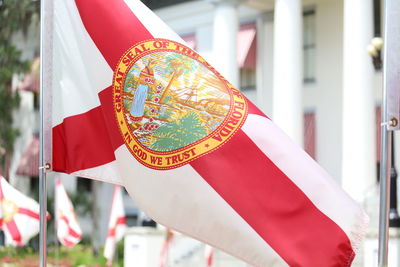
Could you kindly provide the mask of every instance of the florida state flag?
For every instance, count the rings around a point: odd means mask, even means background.
[[[204,250],[205,256],[206,266],[208,267],[212,267],[213,263],[214,253],[214,248],[208,245],[205,245],[205,252]]]
[[[175,233],[168,228],[166,228],[165,235],[161,248],[160,255],[159,267],[163,267],[167,266],[168,262],[168,257],[170,249],[171,244],[175,236]]]
[[[39,204],[34,200],[26,196],[14,188],[7,182],[5,178],[0,175],[0,228],[4,231],[6,239],[6,244],[22,246],[26,244],[30,239],[39,233]]]
[[[121,184],[145,213],[161,224],[198,239],[256,266],[350,266],[367,220],[365,213],[308,155],[291,140],[197,53],[185,45],[184,41],[138,0],[54,0],[47,11],[53,19],[50,29],[53,42],[44,56],[50,60],[44,66],[53,90],[52,103],[52,164],[55,171]]]
[[[60,179],[57,178],[56,181],[55,196],[56,200],[55,202],[57,237],[61,244],[68,247],[72,247],[80,241],[82,236],[82,232],[78,222],[77,217],[75,212],[71,201]]]
[[[107,260],[107,266],[111,266],[115,253],[116,245],[124,236],[127,227],[122,195],[121,187],[116,185],[114,188],[110,213],[110,218],[108,228],[108,232],[104,248],[104,256]]]

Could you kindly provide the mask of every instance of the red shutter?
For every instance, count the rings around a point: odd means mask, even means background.
[[[305,150],[312,158],[316,160],[316,125],[315,114],[314,112],[304,113],[304,146]]]

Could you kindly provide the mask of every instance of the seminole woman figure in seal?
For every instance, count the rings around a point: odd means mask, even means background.
[[[154,78],[154,73],[153,69],[156,63],[153,59],[149,59],[147,66],[142,70],[139,76],[139,80],[137,88],[133,97],[132,105],[130,111],[130,117],[132,121],[141,121],[143,117],[144,111],[144,107],[146,99],[147,99],[148,91],[153,89],[155,81]]]

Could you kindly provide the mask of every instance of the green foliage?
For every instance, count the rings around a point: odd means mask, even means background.
[[[153,93],[149,92],[147,96],[147,100],[151,100],[150,101],[154,99],[155,97],[155,95]]]
[[[135,81],[135,78],[133,73],[129,72],[127,75],[127,76],[125,84],[125,88],[136,88],[138,83],[138,81]]]
[[[13,73],[20,72],[26,69],[26,64],[19,61],[20,52],[13,47],[3,47],[0,43],[0,145],[7,151],[12,152],[12,145],[14,141],[18,134],[18,130],[12,127],[12,110],[19,105],[19,97],[17,93],[11,93],[11,85],[12,77]]]
[[[22,73],[28,70],[29,63],[20,59],[21,53],[12,43],[12,35],[19,31],[26,33],[30,24],[32,23],[33,19],[38,17],[39,9],[39,1],[23,0],[0,0],[0,32],[0,147],[6,152],[5,156],[0,153],[0,164],[4,164],[6,156],[11,154],[13,149],[13,144],[19,133],[18,130],[12,127],[12,112],[19,104],[19,99],[18,94],[11,91],[11,87],[12,77],[14,73]]]
[[[168,151],[177,149],[193,143],[207,135],[207,129],[203,126],[198,114],[194,112],[190,112],[179,119],[175,121],[167,123],[163,125],[159,128],[154,131],[153,135],[154,141],[151,146],[153,150],[162,151]]]
[[[18,258],[20,259],[30,255],[36,254],[33,248],[24,246],[25,247],[12,247],[10,246],[6,247],[1,247],[0,245],[0,259],[7,257],[12,258]]]
[[[183,55],[175,53],[171,53],[173,54],[166,56],[166,60],[167,68],[164,70],[168,73],[172,73],[187,74],[197,69],[197,67],[194,63],[194,62],[190,57]]]
[[[102,256],[96,257],[93,253],[91,247],[86,245],[78,244],[72,248],[68,248],[63,246],[59,246],[58,249],[54,246],[48,247],[48,263],[52,263],[59,262],[60,266],[106,266],[106,259]],[[0,247],[0,266],[3,262],[1,261],[5,259],[10,262],[10,266],[27,266],[26,264],[31,264],[28,266],[35,266],[35,263],[38,262],[39,258],[38,252],[31,247],[26,246],[22,247],[13,247],[9,246],[7,247]],[[116,255],[113,263],[113,267],[122,267],[124,258],[124,241],[117,242]]]
[[[171,96],[166,96],[165,99],[164,103],[167,104],[170,102],[171,98]]]
[[[63,259],[68,259],[69,263],[73,266],[93,266],[97,265],[104,266],[106,265],[106,259],[103,257],[96,257],[93,255],[92,248],[86,246],[78,245],[80,244],[76,245],[72,248],[67,248],[63,246],[60,246],[60,258]]]
[[[120,267],[124,266],[124,241],[122,240],[117,243],[117,245],[114,259],[113,266],[114,267]]]
[[[91,212],[92,206],[92,202],[91,195],[84,191],[81,190],[74,193],[68,192],[70,193],[68,193],[77,213],[78,214],[83,215],[88,213]]]
[[[0,36],[7,38],[11,38],[12,34],[20,30],[26,33],[31,22],[33,17],[37,17],[37,13],[39,15],[40,1],[24,0],[0,0],[0,21],[8,23],[2,23],[0,27]]]

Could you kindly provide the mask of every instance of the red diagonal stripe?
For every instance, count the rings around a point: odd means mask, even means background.
[[[116,226],[121,225],[126,225],[126,217],[124,216],[122,217],[117,218],[116,222]]]
[[[75,171],[90,168],[108,163],[116,159],[115,158],[108,134],[103,115],[100,106],[85,113],[65,118],[63,122],[53,128],[53,167],[55,171],[71,173]]]
[[[113,149],[119,146],[123,143],[116,124],[112,102],[112,90],[110,86],[98,94],[102,105],[82,114],[77,115],[66,118],[61,124],[53,128],[53,165],[54,170],[69,173],[102,165],[110,162],[115,159]],[[152,38],[151,35],[122,0],[102,0],[94,1],[76,0],[76,4],[78,8],[82,21],[87,31],[98,48],[112,69],[114,69],[119,59],[125,51],[138,42]]]
[[[267,116],[256,106],[248,100],[247,99],[248,110],[248,114],[252,114],[257,115],[264,117],[268,117],[267,118],[269,117]]]
[[[75,171],[91,168],[105,164],[115,160],[114,150],[124,143],[120,133],[118,127],[115,117],[112,100],[112,87],[110,86],[99,93],[99,98],[102,105],[85,113],[66,118],[63,122],[53,128],[53,167],[55,171],[71,173]],[[248,113],[260,115],[266,117],[255,105],[248,101],[249,108]]]
[[[98,94],[101,104],[103,118],[104,118],[107,129],[108,136],[110,139],[114,151],[116,149],[123,144],[124,144],[123,138],[122,138],[119,130],[119,126],[117,124],[114,109],[113,100],[113,96],[112,87],[110,86]]]
[[[63,238],[63,242],[62,243],[66,246],[70,248],[74,246],[75,244],[75,243],[71,241],[66,238]]]
[[[21,234],[16,224],[15,220],[12,220],[8,222],[5,222],[6,228],[7,226],[8,231],[12,237],[13,241],[17,243],[17,245],[23,245],[22,243]]]
[[[82,235],[78,233],[73,229],[70,227],[69,226],[69,230],[68,235],[75,238],[80,239]]]
[[[69,235],[75,238],[81,238],[81,234],[77,233],[70,225],[69,220],[66,216],[62,216],[61,218],[60,216],[60,220],[63,220],[66,224],[68,228],[68,235]]]
[[[68,235],[71,237],[78,239],[80,239],[82,235],[79,233],[77,233],[68,223]]]
[[[66,237],[71,237],[78,240],[75,241],[79,241],[81,239],[82,235],[78,233],[71,228],[69,227],[68,231],[69,229],[68,236]]]
[[[213,249],[212,247],[208,253],[207,258],[207,267],[211,267],[213,262]]]
[[[18,211],[19,214],[25,215],[30,217],[34,219],[40,220],[40,214],[31,210],[24,208],[19,208]]]
[[[34,219],[40,220],[40,215],[39,213],[32,210],[31,210],[24,208],[19,207],[18,209],[18,213],[21,214],[28,216]],[[46,215],[46,219],[49,220],[50,220],[51,216],[47,211]]]
[[[111,86],[99,93],[101,105],[85,113],[65,118],[63,122],[53,128],[53,169],[56,171],[71,173],[80,170],[91,168],[105,164],[115,160],[114,150],[124,143],[116,123],[113,107],[112,98],[112,88]]]
[[[115,237],[116,228],[114,227],[112,228],[110,228],[108,232],[108,235],[107,236],[111,238],[114,237]]]
[[[121,217],[117,218],[115,225],[111,228],[109,229],[108,233],[108,237],[115,237],[116,233],[116,228],[121,225],[126,225],[126,219],[124,215],[123,217]]]
[[[232,139],[219,149],[192,162],[191,165],[248,224],[287,262],[291,266],[319,267],[324,266],[349,266],[354,256],[349,239],[340,227],[320,211],[294,183],[251,141],[243,131],[239,130]]]
[[[134,44],[143,40],[152,38],[152,36],[139,20],[132,12],[123,0],[98,0],[94,1],[80,0],[75,0],[76,4],[78,8],[82,21],[87,31],[98,48],[112,69],[115,69],[117,63],[121,56]]]

